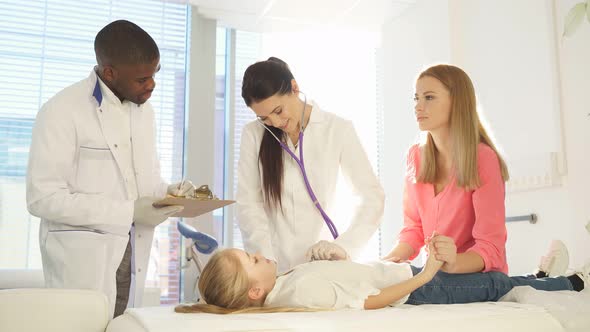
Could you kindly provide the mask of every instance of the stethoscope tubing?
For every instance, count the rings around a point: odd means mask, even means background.
[[[303,177],[306,188],[310,197],[324,220],[334,239],[340,236],[335,225],[321,206],[310,184],[305,168],[303,153],[303,149],[304,127],[303,127],[306,102],[306,97],[304,93],[304,105],[301,117],[299,137],[299,159],[285,143],[278,139],[274,133],[261,121],[257,120],[275,139],[280,145],[284,151],[285,151],[295,160],[299,167]]]

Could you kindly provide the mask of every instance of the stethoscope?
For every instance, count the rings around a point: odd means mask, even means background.
[[[287,145],[283,142],[258,118],[257,119],[258,123],[262,125],[275,139],[280,145],[297,163],[301,171],[308,193],[314,204],[322,216],[334,239],[336,239],[339,235],[335,225],[321,206],[314,193],[309,182],[305,168],[303,156],[303,147],[304,127],[303,127],[306,102],[306,95],[300,92],[300,93],[304,95],[303,108],[301,114],[300,128],[298,144],[299,144],[299,158],[291,151]]]

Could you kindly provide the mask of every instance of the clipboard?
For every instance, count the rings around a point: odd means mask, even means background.
[[[166,206],[175,205],[180,205],[184,207],[184,209],[178,213],[173,215],[173,217],[181,217],[190,218],[198,216],[212,211],[225,206],[235,203],[235,200],[204,200],[192,199],[181,197],[167,197],[159,201],[153,203],[153,206],[157,208]]]

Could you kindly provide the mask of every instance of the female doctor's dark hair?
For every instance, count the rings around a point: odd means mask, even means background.
[[[291,82],[294,78],[287,64],[283,61],[275,57],[271,57],[267,60],[258,62],[249,66],[245,71],[242,84],[242,96],[247,106],[250,107],[252,103],[260,102],[275,95],[283,96],[292,92],[292,86]],[[263,192],[265,204],[270,208],[278,207],[282,207],[281,198],[281,194],[283,178],[283,152],[280,145],[269,132],[265,131],[261,144],[258,157],[262,167]],[[269,126],[269,128],[278,138],[282,140],[286,134],[280,129],[275,127]]]

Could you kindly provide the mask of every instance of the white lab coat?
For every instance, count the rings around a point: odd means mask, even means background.
[[[282,212],[266,209],[263,202],[262,183],[262,168],[258,159],[260,146],[265,129],[255,121],[246,125],[242,133],[238,174],[237,207],[237,217],[246,251],[257,252],[277,261],[279,273],[305,262],[305,254],[308,248],[320,240],[333,240],[321,215],[310,199],[298,165],[289,154],[283,151],[284,163],[284,173],[282,195]],[[373,170],[351,122],[330,113],[322,111],[317,104],[312,103],[312,110],[308,124],[304,132],[303,149],[305,166],[311,186],[322,207],[329,212],[334,204],[335,189],[340,171],[351,185],[350,195],[357,195],[361,199],[351,219],[351,224],[346,231],[339,229],[340,235],[334,242],[342,246],[353,259],[365,245],[378,227],[382,218],[384,206],[384,192]],[[288,146],[299,157],[299,152],[288,139]]]
[[[116,271],[122,259],[128,240],[133,217],[134,201],[138,196],[164,196],[167,185],[161,180],[158,159],[156,155],[154,112],[150,104],[132,105],[130,117],[131,131],[131,142],[121,140],[121,136],[117,129],[121,119],[114,104],[105,99],[93,69],[88,78],[64,89],[44,104],[37,116],[32,138],[27,175],[27,205],[30,213],[41,218],[40,232],[39,236],[46,286],[56,288],[96,289],[104,292],[108,296],[112,317],[116,296]],[[136,224],[133,233],[133,280],[129,303],[139,307],[141,302],[154,228]],[[133,167],[122,167],[121,162],[126,154],[131,156]]]

